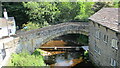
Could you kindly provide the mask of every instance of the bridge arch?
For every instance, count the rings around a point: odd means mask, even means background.
[[[89,36],[85,33],[87,32],[81,31],[70,30],[68,31],[64,31],[64,33],[60,33],[58,34],[52,35],[43,40],[43,43],[42,41],[41,45],[44,44],[49,41],[55,38],[63,35],[72,34],[81,34]]]
[[[51,26],[43,28],[38,29],[25,32],[21,34],[18,34],[19,38],[20,38],[16,51],[17,52],[19,53],[20,52],[23,50],[28,50],[29,52],[33,52],[35,49],[41,47],[39,46],[47,42],[56,37],[67,34],[81,34],[89,36],[88,35],[88,23],[79,22],[75,22],[71,23],[73,22],[67,22],[69,23],[64,23]]]

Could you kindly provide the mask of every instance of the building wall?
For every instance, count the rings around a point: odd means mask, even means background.
[[[2,4],[0,0],[0,17],[2,17]]]
[[[9,19],[7,20],[3,18],[0,18],[0,29],[1,27],[0,32],[0,38],[4,37],[2,36],[14,35],[16,31],[16,27],[14,17],[9,17]]]
[[[1,27],[0,32],[0,38],[2,38],[4,36],[8,36],[8,33],[7,22],[4,18],[0,18],[0,29]]]
[[[117,59],[118,63],[118,66],[120,66],[120,32],[117,37],[118,37],[119,40],[118,45],[118,50],[119,48],[117,57],[118,61]]]
[[[11,29],[11,33],[8,34],[13,35],[16,33],[16,26],[14,17],[9,17],[9,21],[7,22],[11,22],[13,23],[9,24],[8,29]]]
[[[1,66],[4,66],[8,64],[10,58],[12,53],[15,53],[16,47],[18,44],[19,38],[18,37],[14,38],[12,37],[8,37],[10,38],[0,39],[0,67],[1,68]]]
[[[90,30],[89,37],[89,44],[90,48],[89,46],[90,50],[89,48],[90,56],[91,60],[97,65],[100,66],[98,65],[103,66],[110,66],[111,64],[111,58],[116,59],[114,60],[118,61],[119,55],[118,57],[119,50],[116,49],[111,46],[112,39],[117,39],[118,41],[118,38],[116,32],[113,31],[107,28],[96,23],[91,21],[90,24],[90,25],[89,29],[90,27],[89,32]],[[99,31],[100,33],[100,37],[99,38],[95,37],[97,36],[96,32]],[[108,38],[107,42],[104,41],[104,37],[105,35],[109,37]],[[96,44],[97,47],[95,47]],[[96,50],[97,48],[97,52]]]

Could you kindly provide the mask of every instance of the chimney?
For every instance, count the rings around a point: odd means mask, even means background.
[[[4,13],[4,18],[7,19],[8,19],[8,15],[5,8],[4,7],[4,11],[3,15]]]

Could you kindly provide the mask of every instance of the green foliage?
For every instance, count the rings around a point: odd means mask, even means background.
[[[45,22],[41,24],[30,22],[26,23],[28,24],[23,24],[23,27],[25,28],[21,29],[27,31],[40,28],[48,26],[50,26],[48,22],[47,24],[46,20]]]
[[[74,17],[78,14],[80,10],[78,9],[80,9],[79,4],[78,2],[59,2],[58,4],[57,2],[57,7],[60,11],[60,15],[58,17],[58,21],[60,22],[64,22],[74,20]]]
[[[45,54],[43,50],[39,49],[36,49],[33,54],[36,55],[41,54]]]
[[[120,8],[120,2],[114,2],[114,3],[113,7],[116,8]]]
[[[38,25],[39,23],[39,27],[44,27],[49,25],[49,24],[61,22],[72,21],[88,21],[88,17],[89,17],[93,14],[99,10],[104,7],[113,7],[118,8],[120,5],[118,1],[119,0],[114,0],[110,2],[84,2],[87,0],[75,0],[78,1],[83,1],[81,2],[8,2],[2,3],[4,9],[5,8],[6,8],[9,16],[11,16],[15,17],[16,22],[17,26],[21,27],[21,29],[23,24],[27,24],[31,22]],[[67,1],[69,0],[65,0]]]
[[[33,53],[33,55],[38,56],[41,54],[40,51],[40,49],[36,49]]]
[[[104,7],[108,7],[111,8],[109,7],[115,8],[119,8],[119,2],[116,0],[117,1],[112,0],[114,1],[106,2],[95,2],[93,9],[94,12],[96,12],[100,10],[100,9]]]
[[[88,37],[84,35],[80,34],[80,35],[77,40],[79,43],[86,45],[88,45]]]
[[[24,3],[24,7],[27,7],[25,8],[29,10],[25,11],[27,12],[25,13],[29,15],[29,20],[33,22],[38,22],[36,23],[43,24],[45,22],[51,23],[55,22],[55,18],[59,15],[59,10],[57,8],[55,3],[47,2],[29,2],[25,3],[24,1],[23,5]]]
[[[42,27],[50,26],[48,22],[46,21],[45,20],[43,24],[41,24],[41,28]]]
[[[29,18],[28,17],[28,16],[25,11],[27,10],[23,5],[23,3],[21,2],[2,2],[2,7],[3,9],[6,8],[8,13],[8,16],[11,17],[15,17],[16,25],[20,27],[18,28],[22,28],[22,25],[27,22]]]
[[[94,13],[92,9],[92,8],[94,4],[94,2],[79,2],[80,6],[79,4],[80,8],[80,10],[79,14],[74,18],[77,20],[84,21],[88,21],[88,17],[89,17]]]
[[[11,65],[12,66],[46,66],[46,65],[43,60],[43,57],[41,56],[39,51],[37,50],[35,50],[35,51],[32,55],[26,52],[24,52],[17,54],[12,54]]]
[[[39,24],[34,23],[30,22],[27,23],[29,24],[23,24],[23,28],[24,26],[23,30],[27,31],[40,28]]]
[[[88,57],[86,56],[88,56],[88,51],[84,51],[84,56]]]
[[[89,59],[89,55],[87,50],[85,51],[84,52],[84,57],[85,59]]]

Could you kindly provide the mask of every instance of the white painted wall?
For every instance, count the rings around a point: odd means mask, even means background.
[[[8,21],[7,21],[3,18],[1,18],[0,19],[0,28],[2,28],[0,31],[0,38],[4,37],[2,36],[14,35],[16,31],[16,26],[15,22],[14,17],[9,17]],[[9,24],[8,23],[8,22],[12,22],[13,25]],[[11,32],[10,34],[9,30],[10,28]],[[1,20],[3,19],[4,19],[2,22]]]
[[[8,31],[6,27],[2,27],[2,29],[0,31],[0,38],[2,38],[4,36],[8,36]]]

